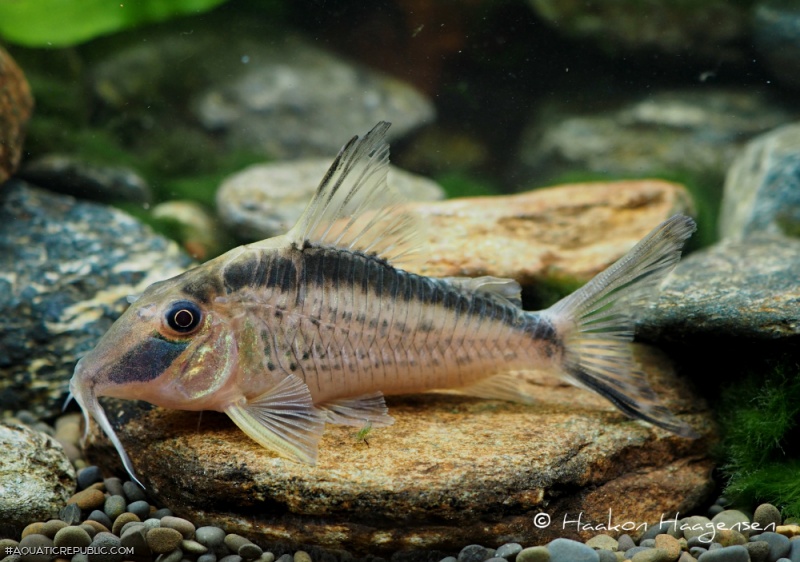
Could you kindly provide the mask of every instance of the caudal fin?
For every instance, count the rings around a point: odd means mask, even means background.
[[[545,312],[550,317],[562,339],[565,348],[563,368],[569,382],[601,394],[628,416],[642,419],[681,436],[696,437],[696,433],[661,404],[633,358],[630,343],[633,338],[635,310],[647,294],[679,261],[683,245],[696,229],[694,221],[687,216],[675,215],[658,226],[628,253],[577,291],[558,302]]]

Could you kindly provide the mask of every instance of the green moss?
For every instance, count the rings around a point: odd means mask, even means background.
[[[481,180],[473,176],[469,176],[465,174],[456,172],[443,174],[435,177],[435,181],[444,189],[447,198],[480,196],[491,195],[496,195],[501,192],[499,188],[489,182]]]
[[[769,502],[781,508],[785,516],[800,516],[800,424],[800,366],[794,357],[786,357],[778,363],[772,362],[754,370],[743,380],[735,383],[723,392],[718,409],[723,438],[719,451],[722,471],[728,480],[725,493],[739,505],[752,506],[762,502]]]

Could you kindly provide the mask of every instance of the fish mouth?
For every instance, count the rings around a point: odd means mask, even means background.
[[[89,434],[91,419],[94,419],[115,447],[124,467],[131,479],[144,489],[144,486],[136,476],[132,463],[122,444],[111,425],[98,399],[94,385],[84,384],[84,381],[91,380],[90,374],[81,366],[82,360],[76,366],[74,374],[69,385],[70,392],[65,407],[71,399],[75,399],[83,413],[85,424],[84,434],[82,439],[84,447]]]

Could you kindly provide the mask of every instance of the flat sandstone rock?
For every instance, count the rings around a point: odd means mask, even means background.
[[[430,551],[453,553],[472,542],[494,547],[510,541],[539,545],[559,536],[589,538],[612,517],[612,525],[651,523],[694,509],[713,488],[708,452],[714,431],[709,411],[673,373],[661,355],[648,348],[639,349],[639,359],[665,403],[703,435],[695,440],[680,438],[624,416],[599,397],[539,373],[519,374],[535,380],[541,389],[541,402],[533,406],[439,394],[392,397],[387,401],[396,424],[370,432],[365,443],[357,438],[355,429],[329,425],[321,442],[318,466],[312,467],[279,458],[250,440],[223,414],[173,411],[125,401],[105,400],[110,419],[156,505],[164,506],[200,525],[217,525],[279,552],[278,546],[385,556],[401,551],[414,551],[408,559],[424,559]],[[89,440],[88,455],[99,465],[120,467],[116,453],[95,426]],[[610,534],[630,531],[622,526]]]
[[[462,198],[439,202],[410,204],[410,208],[425,227],[424,252],[419,262],[403,266],[410,271],[433,277],[489,275],[514,278],[524,286],[555,278],[586,281],[616,261],[660,223],[676,213],[692,214],[691,198],[681,185],[658,180],[619,181],[619,182],[564,185],[508,196]]]

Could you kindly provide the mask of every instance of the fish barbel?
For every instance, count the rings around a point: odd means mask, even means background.
[[[392,423],[383,396],[450,388],[469,395],[522,402],[533,402],[532,389],[509,372],[533,368],[553,370],[571,383],[601,394],[628,416],[644,420],[682,436],[694,436],[692,429],[661,405],[630,354],[635,307],[679,260],[681,249],[696,227],[691,219],[677,214],[660,225],[626,255],[574,293],[542,312],[523,311],[518,283],[497,278],[432,278],[409,273],[397,267],[414,247],[418,226],[386,184],[389,148],[384,139],[388,123],[380,123],[362,138],[355,137],[342,148],[297,224],[287,234],[240,247],[173,278],[151,285],[138,297],[92,350],[78,362],[69,389],[84,411],[88,431],[91,415],[113,442],[129,474],[135,479],[133,466],[97,399],[102,396],[144,400],[170,409],[223,411],[252,439],[281,456],[311,464],[316,462],[318,443],[327,423],[380,428]]]

